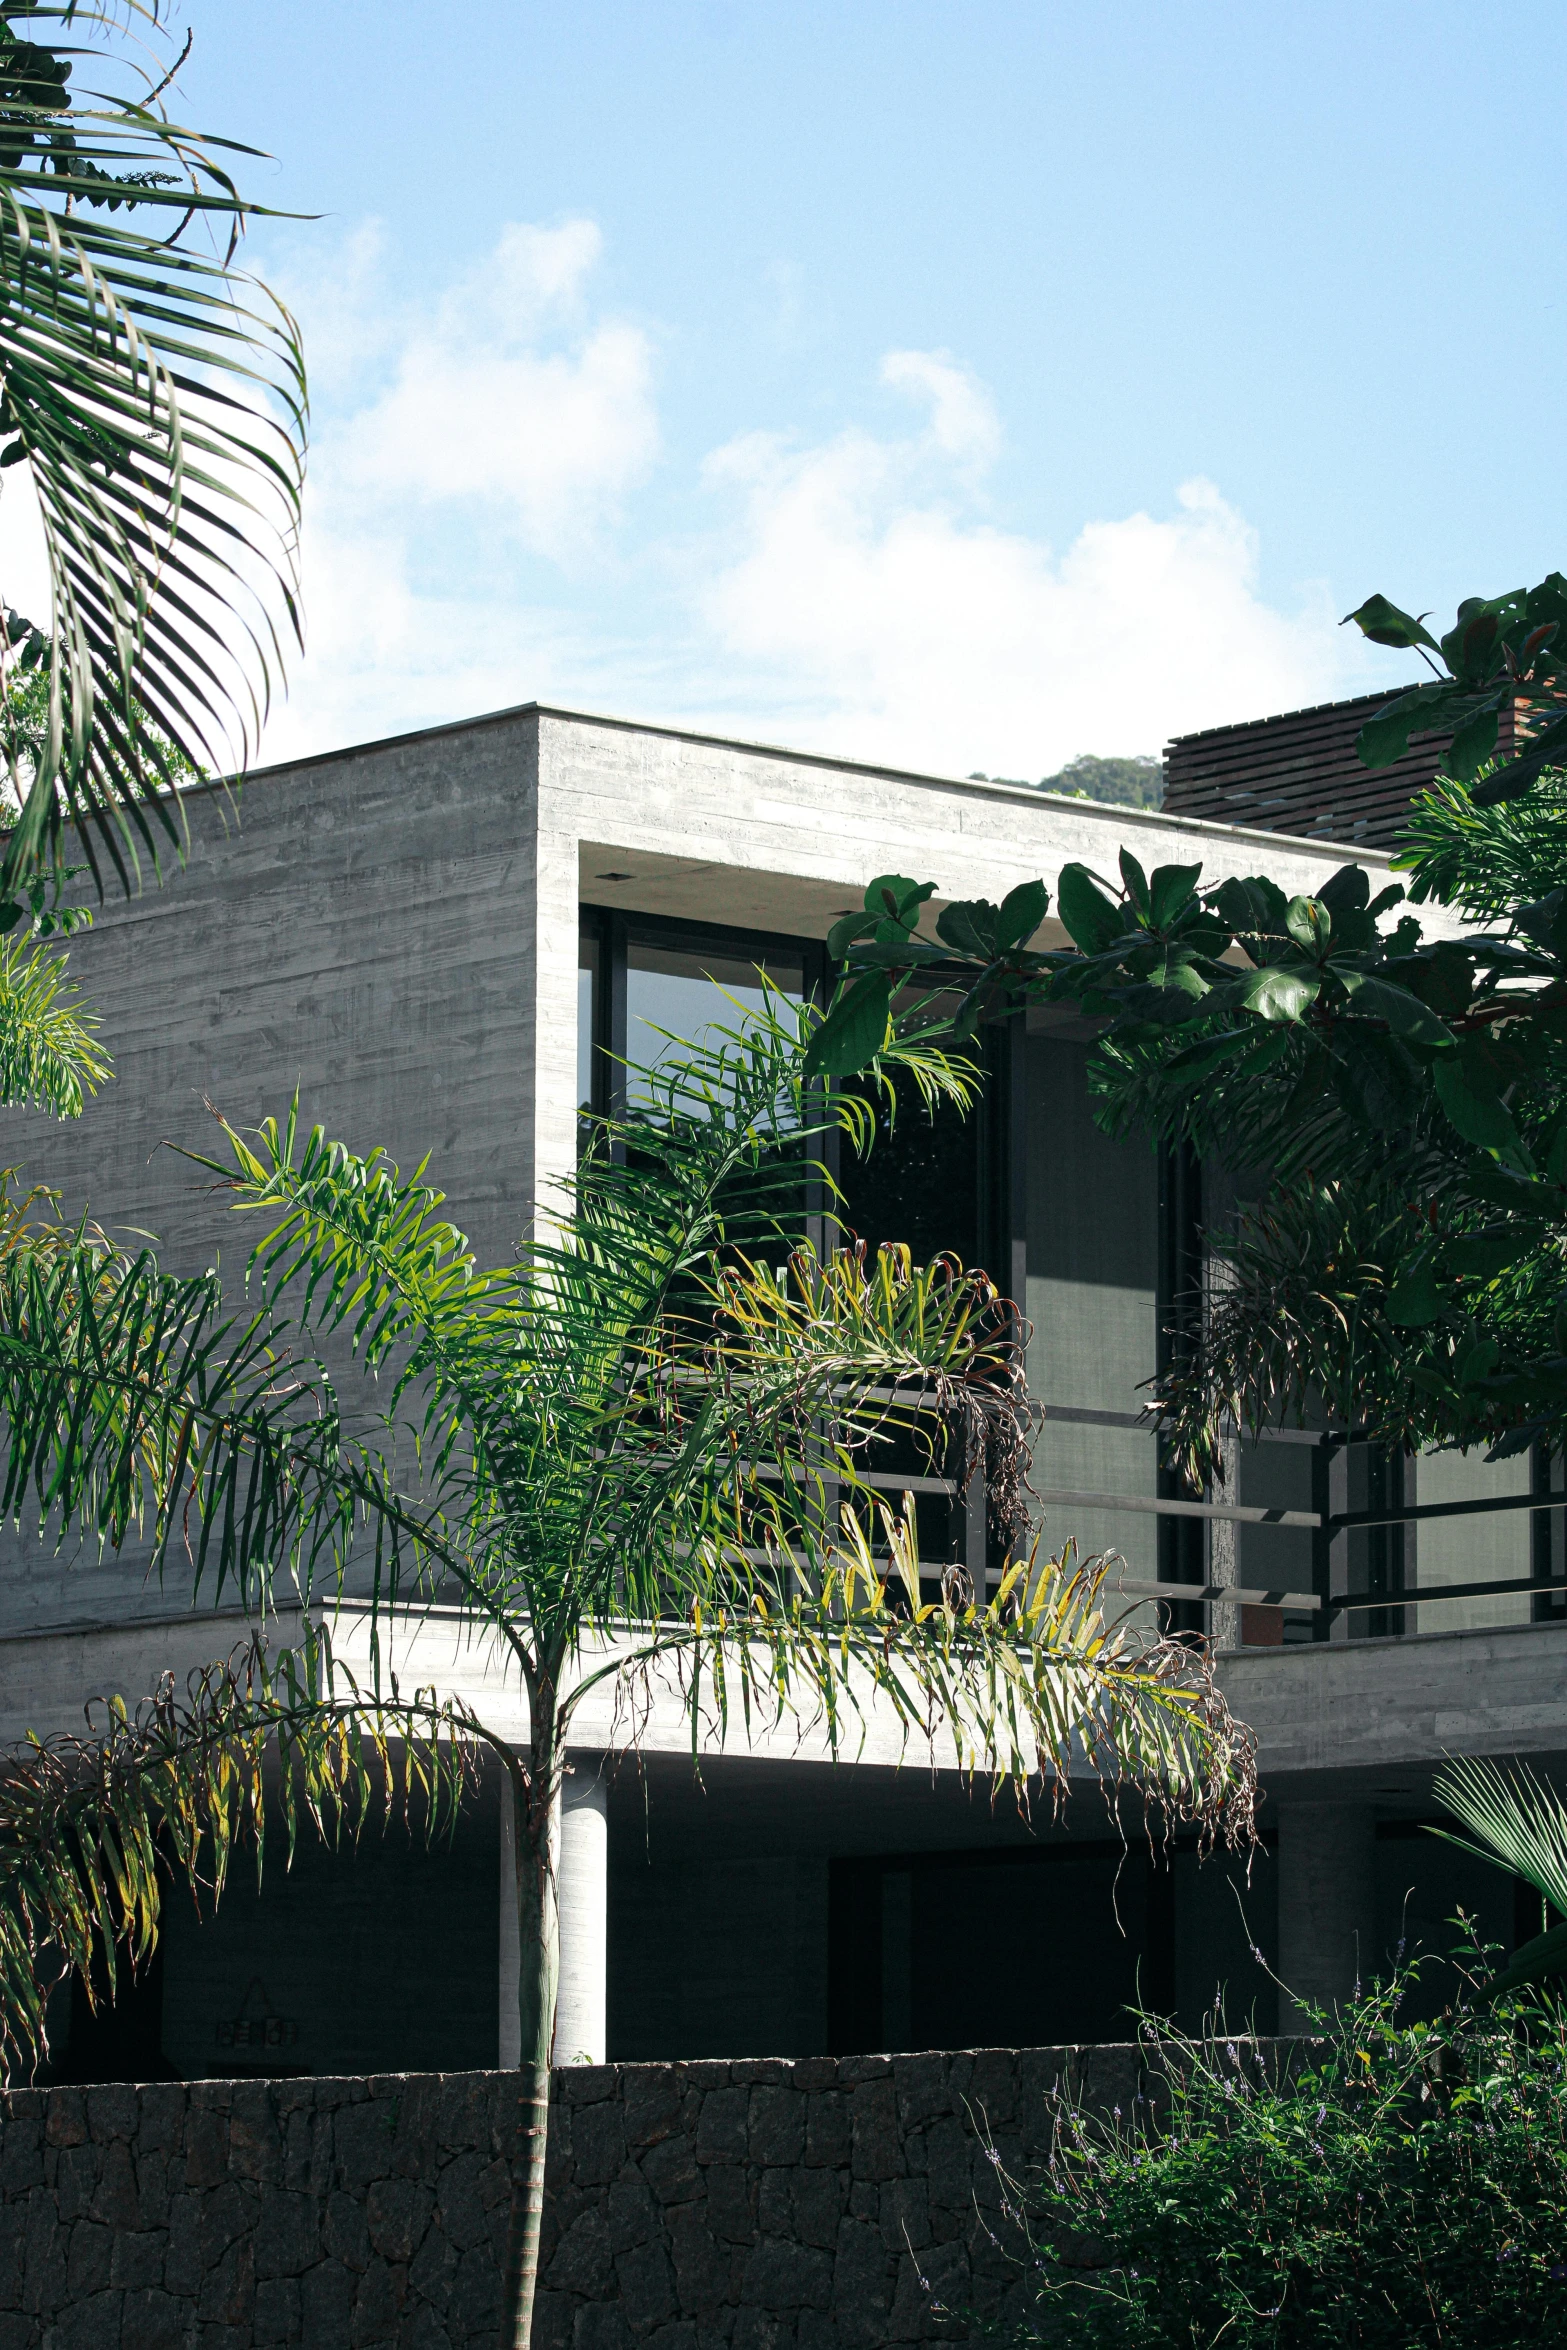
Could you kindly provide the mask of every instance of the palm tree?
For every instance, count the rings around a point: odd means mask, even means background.
[[[250,1805],[266,1735],[290,1740],[318,1809],[364,1787],[357,1740],[489,1751],[508,1775],[518,1822],[520,2133],[506,2278],[506,2344],[528,2343],[536,2273],[556,1989],[558,1805],[572,1720],[588,1695],[614,1690],[632,1724],[663,1696],[684,1705],[694,1744],[732,1721],[824,1725],[834,1754],[853,1749],[874,1711],[972,1771],[1064,1789],[1074,1759],[1235,1841],[1251,1836],[1252,1751],[1197,1656],[1173,1641],[1142,1646],[1098,1611],[1099,1573],[1020,1555],[1030,1407],[1017,1318],[981,1272],[802,1237],[807,1185],[831,1185],[810,1154],[834,1130],[866,1148],[875,1114],[862,1095],[824,1093],[804,1072],[817,1012],[773,999],[637,1077],[636,1114],[599,1125],[553,1222],[512,1267],[481,1271],[426,1179],[282,1121],[202,1161],[268,1229],[250,1257],[248,1317],[224,1319],[214,1277],[181,1282],[85,1233],[0,1267],[0,1406],[7,1432],[4,1508],[90,1529],[115,1549],[141,1529],[160,1572],[186,1547],[197,1592],[236,1588],[258,1614],[290,1588],[306,1603],[336,1599],[365,1568],[376,1665],[368,1688],[334,1680],[324,1631],[308,1628],[298,1652],[199,1680],[187,1705],[117,1719],[104,1749],[34,1750],[0,1787],[0,1862],[25,1872],[24,1926],[0,1950],[7,2028],[18,2047],[37,2040],[36,1953],[46,1937],[77,1961],[118,1932],[145,1947],[159,1902],[155,1828],[171,1821],[174,1864],[194,1875],[208,1819],[225,1856]],[[995,1595],[921,1581],[911,1517],[877,1506],[863,1478],[873,1444],[923,1433],[964,1480],[984,1467],[1010,1559]],[[473,1703],[398,1688],[389,1644],[434,1601],[453,1602],[527,1694],[528,1740],[515,1744]],[[328,1370],[307,1351],[349,1342],[362,1372],[385,1383],[376,1435],[349,1433]],[[890,1036],[875,1068],[963,1097],[964,1075],[924,1038]],[[449,1791],[454,1766],[430,1763],[425,1780]]]
[[[44,724],[25,776],[12,770],[22,805],[0,872],[0,898],[58,852],[71,821],[101,891],[104,857],[129,888],[145,852],[182,839],[174,785],[185,764],[242,764],[256,738],[288,636],[297,636],[296,555],[306,410],[302,357],[293,320],[268,292],[233,269],[236,238],[257,208],[239,194],[228,163],[253,151],[182,128],[162,104],[169,81],[144,46],[163,39],[163,0],[0,0],[0,468],[24,467],[36,495],[48,565],[51,611],[23,618],[0,597],[0,697],[28,677],[45,677]]]
[[[1486,1759],[1460,1758],[1450,1761],[1433,1781],[1433,1793],[1479,1840],[1472,1843],[1441,1828],[1430,1831],[1468,1855],[1509,1872],[1540,1896],[1541,1932],[1516,1949],[1509,1963],[1490,1978],[1484,1989],[1488,1998],[1567,1975],[1567,1923],[1548,1926],[1550,1909],[1567,1921],[1567,1803],[1559,1792],[1519,1762],[1506,1769]]]

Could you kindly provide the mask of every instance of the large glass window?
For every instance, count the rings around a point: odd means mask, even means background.
[[[806,981],[803,953],[760,946],[753,952],[664,935],[639,936],[631,932],[626,941],[624,1058],[630,1066],[627,1082],[629,1107],[645,1106],[648,1090],[635,1077],[636,1068],[655,1068],[684,1044],[703,1045],[713,1040],[715,1032],[735,1026],[745,1011],[762,1009],[766,999],[763,978],[792,1002],[802,999]]]
[[[595,1105],[595,1047],[598,1035],[601,962],[601,944],[597,927],[585,925],[579,930],[579,969],[577,1023],[577,1105],[580,1113],[589,1113]]]
[[[1156,1363],[1158,1160],[1146,1142],[1115,1143],[1095,1125],[1086,1084],[1086,1044],[1050,1032],[1035,1014],[1027,1039],[1027,1312],[1030,1323],[1028,1385],[1047,1410],[1036,1454],[1035,1484],[1060,1491],[1155,1498],[1158,1456],[1151,1432],[1136,1425]],[[1045,1501],[1045,1538],[1052,1553],[1073,1536],[1082,1555],[1114,1550],[1126,1560],[1130,1580],[1153,1581],[1158,1575],[1157,1517],[1151,1512],[1111,1511],[1080,1502]]]

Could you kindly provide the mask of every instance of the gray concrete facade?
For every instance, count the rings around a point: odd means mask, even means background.
[[[407,1170],[425,1159],[484,1263],[508,1257],[575,1154],[580,909],[817,942],[878,871],[935,879],[944,897],[990,896],[1076,857],[1109,874],[1124,843],[1146,864],[1201,862],[1210,876],[1259,870],[1307,892],[1345,861],[1344,848],[530,707],[251,776],[241,792],[191,794],[189,859],[160,886],[107,906],[72,958],[115,1061],[115,1082],[70,1126],[12,1113],[6,1159],[112,1229],[154,1232],[174,1272],[220,1264],[237,1309],[249,1234],[181,1151],[214,1147],[206,1101],[241,1128],[289,1108],[361,1152],[379,1144]],[[1182,1849],[1154,1876],[1085,1792],[1063,1832],[990,1809],[873,1736],[863,1763],[734,1746],[694,1785],[680,1720],[650,1724],[646,1762],[599,1783],[573,1919],[572,2033],[595,2058],[816,2056],[849,2031],[909,2045],[942,2014],[1009,2036],[1034,1986],[1040,2040],[1115,2036],[1078,1978],[1198,2015],[1220,1987],[1266,2030],[1277,2025],[1277,1976],[1309,1995],[1339,1996],[1345,1943],[1385,1956],[1413,1902],[1435,1937],[1460,1878],[1432,1876],[1429,1779],[1445,1753],[1567,1753],[1567,1624],[1518,1624],[1232,1652],[1220,1666],[1233,1705],[1259,1732],[1270,1842],[1246,1886]],[[302,1856],[297,1881],[170,1935],[165,1992],[169,2060],[188,2073],[210,2064],[258,1976],[278,2014],[318,2017],[300,2064],[319,2070],[486,2064],[507,2053],[505,1808],[496,1788],[446,1856],[396,1847],[333,1872]],[[1048,1401],[1132,1411],[1153,1341],[1152,1234],[1109,1229],[1152,1201],[1150,1178],[1089,1130],[1071,1034],[1030,1032],[1028,1306],[1039,1331],[1030,1371]],[[0,1559],[0,1724],[6,1737],[75,1727],[94,1692],[145,1696],[160,1673],[223,1652],[245,1627],[175,1579],[150,1589],[140,1565],[22,1539]],[[388,1927],[391,1989],[328,2016],[333,1919],[374,1939],[383,1899],[410,1929]],[[1132,1492],[1136,1436],[1046,1424],[1055,1483]],[[1117,1544],[1152,1573],[1152,1517],[1051,1510],[1048,1538]],[[491,1661],[452,1649],[437,1664],[521,1726],[521,1697]],[[1462,1885],[1510,1939],[1502,1889]],[[1137,1952],[1158,1948],[1160,1983],[1139,1989]],[[1348,1845],[1324,1827],[1325,1806],[1358,1823]],[[1222,1540],[1213,1559],[1227,1585],[1246,1575]],[[1214,1629],[1232,1637],[1245,1611],[1222,1601]],[[611,1736],[608,1718],[583,1725],[595,1755]]]

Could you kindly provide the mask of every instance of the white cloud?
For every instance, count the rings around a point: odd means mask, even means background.
[[[443,295],[432,321],[415,325],[401,346],[390,385],[325,441],[320,463],[329,491],[372,505],[379,515],[400,498],[427,502],[483,500],[490,521],[509,525],[525,548],[570,562],[614,511],[617,498],[643,475],[658,449],[650,344],[641,328],[617,320],[581,327],[582,284],[599,258],[602,239],[592,222],[576,221],[554,230],[508,225],[488,261]],[[564,325],[564,347],[546,347]]]
[[[708,483],[738,506],[730,556],[703,595],[709,629],[744,677],[736,697],[769,708],[768,726],[810,747],[925,767],[1039,776],[1081,751],[1155,751],[1170,734],[1325,698],[1340,687],[1343,660],[1330,609],[1319,595],[1288,616],[1260,599],[1256,535],[1209,481],[1183,484],[1170,514],[1090,522],[1059,558],[1042,542],[997,527],[976,510],[976,476],[999,447],[999,427],[983,390],[942,355],[895,353],[883,365],[884,380],[929,394],[933,412],[927,430],[898,441],[851,430],[802,450],[775,436],[743,435],[708,460]]]
[[[701,535],[648,528],[634,498],[661,455],[650,334],[602,302],[600,231],[578,219],[555,227],[510,224],[482,262],[421,303],[400,298],[394,261],[374,224],[348,239],[314,286],[293,287],[326,417],[313,458],[304,553],[310,653],[266,742],[274,758],[538,697],[930,769],[1040,776],[1081,750],[1154,751],[1170,733],[1326,698],[1355,680],[1322,597],[1282,613],[1260,594],[1256,536],[1210,482],[1187,482],[1166,511],[1088,522],[1061,552],[1000,522],[994,508],[1003,426],[987,387],[946,351],[891,350],[879,381],[915,412],[903,428],[852,428],[816,442],[743,432],[669,484],[684,515],[704,483],[713,526]]]

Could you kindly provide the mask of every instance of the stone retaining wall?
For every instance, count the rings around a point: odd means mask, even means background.
[[[999,2313],[1016,2278],[990,2232],[1001,2194],[982,2131],[1009,2167],[1026,2164],[1046,2142],[1049,2091],[1065,2080],[1102,2105],[1128,2102],[1138,2085],[1138,2051],[1124,2047],[580,2068],[556,2076],[537,2350],[856,2350],[965,2332],[943,2309]],[[506,2219],[513,2097],[508,2075],[482,2073],[327,2080],[206,2082],[8,2092],[0,2098],[0,2350],[369,2350],[493,2350]]]

